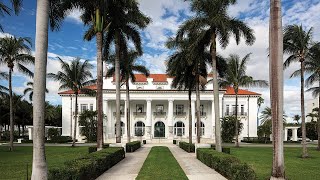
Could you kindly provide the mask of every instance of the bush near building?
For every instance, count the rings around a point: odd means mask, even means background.
[[[231,155],[224,153],[218,152],[212,149],[197,148],[197,159],[198,159],[203,163],[211,168],[215,169],[218,172],[225,177],[230,180],[255,180],[257,177],[255,171],[247,164],[242,162],[237,158]]]
[[[141,146],[141,141],[134,141],[132,142],[126,143],[126,152],[133,152],[140,148]]]
[[[48,179],[53,180],[61,179],[59,180],[79,179],[94,180],[107,170],[125,158],[125,153],[123,148],[107,148],[100,151],[91,153],[87,155],[77,159],[69,161],[67,161],[61,166],[57,168],[53,168],[49,170]]]
[[[231,143],[233,140],[235,136],[235,126],[236,120],[235,116],[227,116],[223,118],[222,117],[221,126],[222,130],[221,133],[221,137],[223,142],[227,143]],[[242,122],[238,120],[238,136],[241,132],[243,127],[243,123],[240,123]]]
[[[179,147],[187,152],[192,153],[196,152],[195,151],[195,145],[194,144],[190,144],[186,142],[179,142]]]

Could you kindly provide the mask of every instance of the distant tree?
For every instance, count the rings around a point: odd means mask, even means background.
[[[258,126],[258,130],[257,132],[258,136],[260,139],[263,138],[266,144],[269,138],[270,140],[270,136],[272,133],[272,123],[273,122],[269,121],[267,122],[262,125]]]
[[[316,140],[318,138],[317,131],[317,122],[315,121],[310,121],[312,122],[308,122],[307,121],[306,126],[307,137],[311,139],[312,140]]]
[[[27,86],[29,86],[23,91],[25,92],[23,92],[25,96],[29,93],[29,100],[32,101],[33,93],[33,82],[27,82]],[[48,89],[46,89],[46,93],[49,93]]]
[[[296,125],[297,123],[298,125],[301,118],[301,116],[299,115],[294,115],[293,118],[294,121],[296,121]]]
[[[0,85],[0,97],[2,97],[6,95],[8,95],[8,93],[9,89],[6,87],[2,85]],[[0,80],[8,80],[8,74],[5,72],[0,72]]]
[[[82,133],[85,137],[86,136],[88,142],[92,142],[96,141],[97,137],[97,112],[95,111],[85,111],[81,113],[79,119],[79,125],[82,126],[83,126],[81,130],[81,135]]]
[[[0,3],[0,17],[4,17],[6,15],[4,14],[11,16],[13,10],[14,14],[18,15],[20,11],[22,8],[22,0],[10,0],[10,5],[13,7],[11,8],[2,1]],[[0,23],[0,30],[3,32],[4,31],[2,26]]]
[[[270,107],[266,107],[261,113],[261,116],[259,117],[261,122],[261,125],[268,123],[271,123],[272,122],[272,118],[271,109]],[[287,114],[286,116],[284,112],[283,117],[283,123],[287,123],[286,122]]]
[[[221,138],[222,136],[222,141],[227,143],[231,143],[233,140],[235,136],[234,131],[235,133],[236,126],[235,126],[237,123],[238,127],[238,131],[237,129],[238,134],[238,136],[241,132],[243,128],[243,123],[239,120],[235,119],[237,118],[234,116],[227,116],[223,118],[222,117],[221,125],[222,131]],[[239,123],[234,122],[237,120],[238,122]]]

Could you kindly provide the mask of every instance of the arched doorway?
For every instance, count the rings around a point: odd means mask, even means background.
[[[154,137],[159,137],[157,138],[165,137],[165,124],[163,122],[159,121],[160,122],[155,123],[154,128]]]
[[[175,123],[174,126],[174,135],[178,136],[182,136],[185,135],[185,126],[183,122],[179,121]]]
[[[124,134],[125,130],[125,125],[121,120],[121,136]],[[115,124],[114,128],[115,126],[115,131],[114,131],[116,135],[116,122]]]
[[[203,122],[201,120],[200,123],[200,136],[204,136],[205,134],[205,126]],[[195,134],[197,134],[197,123],[195,123]]]
[[[135,136],[143,136],[145,133],[145,124],[143,122],[139,121],[135,123]]]

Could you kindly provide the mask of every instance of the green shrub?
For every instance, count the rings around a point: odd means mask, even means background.
[[[50,180],[57,180],[55,179],[64,180],[94,180],[107,170],[119,162],[125,157],[125,153],[123,148],[107,148],[100,151],[89,154],[77,159],[65,162],[62,166],[50,169],[49,171],[48,178]]]
[[[218,152],[212,149],[197,148],[197,157],[201,162],[214,169],[228,179],[233,180],[255,180],[257,176],[253,169],[248,165],[246,163],[242,163],[239,159],[229,154],[223,153]]]
[[[139,141],[135,141],[127,143],[126,144],[126,152],[133,152],[140,148],[141,146],[141,142]]]
[[[92,146],[88,147],[88,153],[92,153],[97,151],[97,146]],[[109,147],[109,144],[104,144],[103,146],[103,150],[104,149]]]
[[[192,153],[196,152],[195,151],[195,145],[194,144],[190,144],[186,142],[185,142],[181,141],[183,142],[179,142],[179,147],[187,152]]]
[[[222,148],[222,152],[227,153],[225,154],[230,154],[231,152],[231,148],[223,147]],[[211,148],[215,150],[215,145],[213,144],[211,144]]]
[[[55,128],[51,128],[49,129],[48,130],[48,138],[52,139],[57,137],[61,135],[60,134],[59,129]]]
[[[72,142],[72,138],[69,136],[58,136],[56,137],[52,137],[52,139],[50,140],[45,141],[48,143],[65,143]]]
[[[227,116],[223,118],[222,117],[221,126],[222,130],[221,133],[221,137],[223,142],[230,143],[233,141],[234,136],[236,128],[235,123],[236,125],[236,120],[235,116]],[[243,128],[243,124],[239,119],[238,121],[238,134],[240,134]]]
[[[20,142],[25,143],[33,143],[33,140],[23,140]]]
[[[173,144],[176,144],[176,140],[173,140]]]

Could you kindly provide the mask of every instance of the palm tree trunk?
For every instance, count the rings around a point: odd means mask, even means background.
[[[238,125],[239,127],[238,122],[238,90],[235,90],[236,95],[235,110],[236,111],[235,114],[236,123],[235,124],[235,134],[236,138],[235,147],[239,147],[239,136]]]
[[[98,151],[102,149],[103,147],[103,91],[103,69],[102,50],[102,34],[101,32],[97,32],[96,34],[97,52],[97,94],[96,98],[97,114],[97,149]]]
[[[13,151],[14,132],[14,128],[13,113],[13,101],[12,97],[13,99],[12,90],[12,67],[9,67],[9,101],[10,105],[9,103],[10,109],[10,135],[9,150],[12,151]]]
[[[129,78],[127,78],[126,81],[126,110],[127,126],[127,141],[130,142],[131,142],[131,136],[130,127],[131,129],[130,122],[130,99],[129,94],[130,96],[129,91],[130,91],[129,88]]]
[[[44,118],[45,106],[45,101],[46,79],[47,58],[48,44],[48,31],[49,9],[50,0],[37,0],[36,28],[35,57],[35,69],[34,78],[33,111],[33,154],[32,175],[31,179],[34,180],[47,179],[47,166],[46,161],[44,140],[45,134]]]
[[[200,99],[199,84],[199,75],[197,72],[196,79],[196,108],[197,124],[197,143],[200,143],[201,134],[200,130],[201,126],[200,119],[201,118],[200,115]],[[198,72],[198,67],[197,70]]]
[[[303,59],[301,62],[301,116],[302,124],[301,122],[302,130],[302,143],[303,149],[302,158],[307,158],[308,156],[306,141],[306,132],[305,115],[305,108],[304,101],[305,103],[304,96],[304,78],[305,64]]]
[[[116,36],[115,47],[116,53],[115,68],[115,72],[116,90],[116,143],[121,143],[121,133],[120,108],[120,87],[120,37],[119,32],[116,32]]]
[[[320,151],[320,96],[319,94],[318,101],[319,101],[318,104],[319,104],[318,107],[318,112],[317,125],[317,129],[318,139],[318,143],[317,150]],[[319,88],[320,86],[320,79],[319,81]]]
[[[73,136],[72,147],[75,147],[76,137],[77,126],[78,110],[78,95],[76,92],[75,97],[75,114],[74,121]]]
[[[281,0],[270,0],[270,15],[269,38],[269,45],[270,49],[269,64],[270,70],[269,74],[270,84],[270,90],[272,117],[272,123],[273,153],[272,176],[274,178],[285,178],[284,160],[283,141],[283,38],[282,25],[281,4]]]
[[[188,91],[189,103],[188,101],[189,105],[189,144],[191,145],[192,143],[192,124],[193,126],[192,121],[192,114],[191,101],[192,91],[190,88]],[[189,151],[190,153],[190,148],[191,146],[189,146]]]
[[[214,114],[215,122],[215,145],[216,151],[221,152],[222,152],[221,135],[220,115],[219,106],[219,91],[218,78],[217,67],[216,48],[216,35],[217,34],[213,33],[211,39],[212,43],[210,49],[210,51],[212,59],[212,66],[213,82],[213,86],[214,104],[214,110],[215,116]]]

